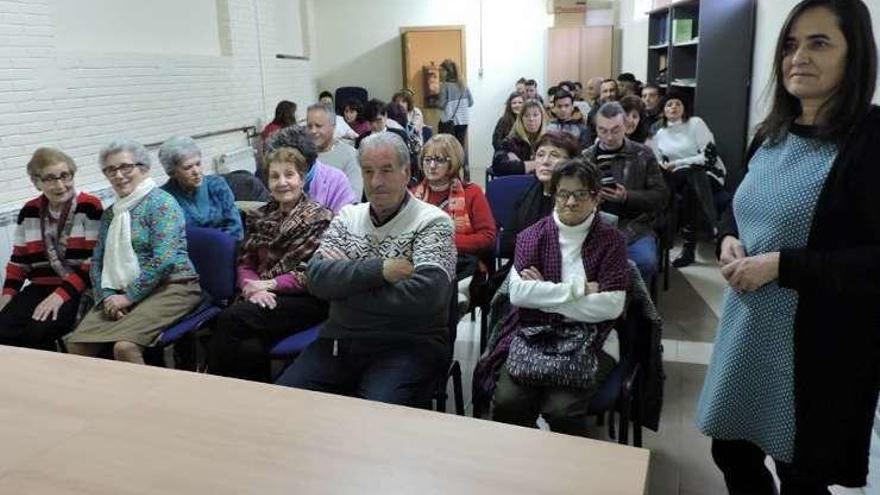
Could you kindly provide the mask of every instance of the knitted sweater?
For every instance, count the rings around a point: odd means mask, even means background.
[[[131,218],[131,242],[140,267],[140,273],[124,292],[132,302],[137,303],[146,298],[162,284],[173,281],[197,280],[198,276],[192,263],[188,256],[184,213],[175,199],[169,194],[157,187],[151,191],[135,206],[129,210]],[[90,271],[90,275],[96,292],[96,302],[118,292],[102,285],[102,272],[107,234],[114,215],[113,208],[104,211]]]
[[[97,241],[101,215],[103,210],[100,199],[87,193],[79,193],[76,197],[75,204],[67,215],[73,215],[71,230],[66,239],[66,248],[60,261],[71,271],[63,278],[51,266],[48,257],[41,224],[41,217],[48,207],[48,201],[44,195],[28,201],[20,211],[14,235],[12,255],[6,269],[6,275],[2,291],[3,295],[14,295],[18,293],[27,279],[38,285],[56,287],[55,293],[66,301],[77,295],[90,286],[89,273],[92,252]]]
[[[243,238],[243,229],[240,212],[236,206],[232,190],[222,177],[215,175],[208,175],[203,178],[203,182],[193,191],[185,191],[176,180],[171,179],[163,185],[162,189],[169,193],[177,200],[183,211],[188,224],[200,227],[205,227],[219,229],[239,240]]]
[[[371,219],[369,203],[347,206],[333,219],[307,269],[307,283],[310,294],[330,302],[328,319],[321,329],[321,337],[328,338],[374,339],[389,341],[425,340],[445,344],[447,336],[447,312],[452,282],[455,278],[456,252],[453,240],[453,222],[449,216],[436,207],[409,197],[399,211],[382,225],[376,227]],[[410,260],[414,269],[410,277],[392,284],[383,278],[383,261],[396,258]],[[344,261],[324,257],[328,249],[337,249],[348,257]]]

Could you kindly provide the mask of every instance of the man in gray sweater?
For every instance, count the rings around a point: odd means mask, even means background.
[[[330,302],[329,314],[319,336],[278,380],[278,384],[418,407],[428,405],[437,382],[447,363],[449,352],[447,317],[455,273],[454,227],[451,218],[440,209],[411,197],[406,188],[410,173],[409,152],[403,140],[393,133],[382,133],[366,137],[361,144],[359,154],[367,203],[344,207],[332,221],[307,269],[308,289],[314,295]]]

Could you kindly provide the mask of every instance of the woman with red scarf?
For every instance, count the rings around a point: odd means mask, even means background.
[[[482,189],[476,184],[463,182],[459,175],[464,161],[464,152],[460,143],[451,134],[437,134],[426,142],[422,150],[421,161],[424,179],[412,189],[412,193],[416,198],[441,208],[453,219],[455,226],[455,244],[458,251],[458,258],[456,270],[459,283],[459,303],[466,306],[470,279],[476,271],[480,260],[490,254],[494,248],[496,235],[495,222],[490,208]]]

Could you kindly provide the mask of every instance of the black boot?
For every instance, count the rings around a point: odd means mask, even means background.
[[[672,266],[676,268],[680,268],[688,266],[695,262],[695,254],[696,242],[685,242],[681,254],[672,262]]]

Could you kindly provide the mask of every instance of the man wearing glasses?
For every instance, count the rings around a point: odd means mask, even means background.
[[[584,156],[598,164],[602,183],[602,210],[620,217],[618,227],[626,234],[628,245],[628,255],[636,264],[646,284],[657,271],[657,242],[653,232],[655,217],[665,207],[668,191],[661,171],[651,148],[625,138],[625,122],[626,112],[618,102],[609,102],[601,106],[596,115],[597,143],[583,152]]]

